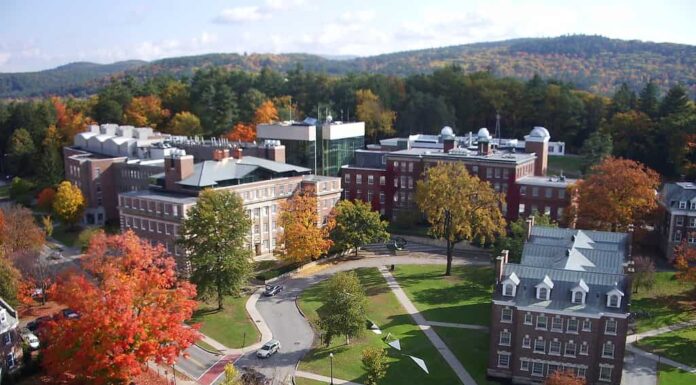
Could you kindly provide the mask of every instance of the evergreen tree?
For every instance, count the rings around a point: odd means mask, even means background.
[[[639,96],[638,103],[638,109],[650,117],[650,118],[655,119],[659,113],[658,88],[653,81],[649,81],[641,91]]]
[[[580,155],[584,157],[584,171],[586,171],[592,166],[599,163],[606,158],[612,155],[613,144],[612,140],[612,136],[608,133],[599,130],[592,133],[584,143],[580,151]]]
[[[611,114],[612,115],[619,112],[626,112],[635,108],[636,104],[636,95],[634,91],[629,88],[628,84],[624,82],[615,93],[612,98],[610,110]]]
[[[36,148],[32,138],[28,130],[21,128],[14,131],[10,138],[7,151],[8,159],[8,171],[13,174],[18,175],[28,175],[31,171],[31,167],[26,166],[33,164],[33,159],[36,154]]]
[[[666,117],[671,114],[681,114],[689,111],[689,101],[688,96],[684,88],[678,85],[671,88],[661,102],[659,111],[661,117]]]

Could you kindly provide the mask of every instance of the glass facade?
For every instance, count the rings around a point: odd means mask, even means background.
[[[333,140],[322,140],[321,153],[321,162],[322,168],[320,174],[326,176],[336,176],[340,173],[341,166],[354,163],[354,156],[355,150],[362,149],[364,146],[364,136],[355,137]]]

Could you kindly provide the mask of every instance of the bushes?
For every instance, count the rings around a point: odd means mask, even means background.
[[[14,200],[18,203],[24,206],[30,206],[33,196],[32,192],[36,187],[34,183],[28,180],[17,177],[12,179],[12,180],[9,192],[10,194],[10,198]]]

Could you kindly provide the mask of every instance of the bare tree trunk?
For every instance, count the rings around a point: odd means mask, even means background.
[[[447,276],[451,276],[452,264],[453,257],[452,252],[453,247],[452,242],[451,240],[447,239],[447,260],[446,271],[445,275]]]

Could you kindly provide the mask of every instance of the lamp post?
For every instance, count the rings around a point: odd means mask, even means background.
[[[333,357],[334,357],[333,353],[330,353],[330,385],[334,385],[333,380]]]

